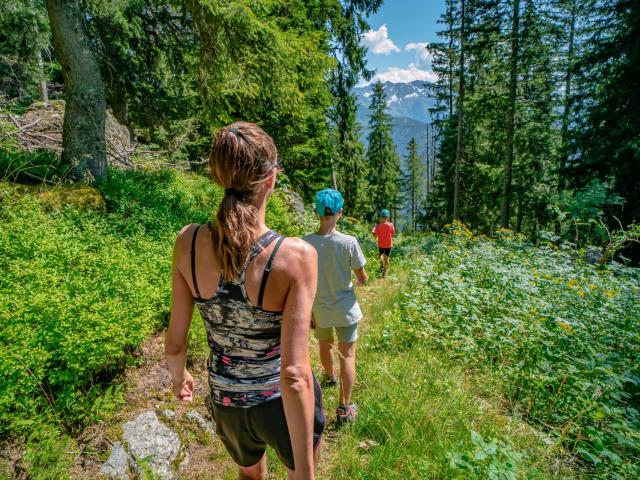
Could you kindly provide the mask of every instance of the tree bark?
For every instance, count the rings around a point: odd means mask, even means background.
[[[38,41],[36,41],[35,51],[36,61],[38,69],[40,100],[42,101],[45,108],[49,107],[48,92],[46,77],[44,69],[44,64],[41,49]],[[34,26],[35,38],[38,39],[39,37],[39,28],[37,22],[34,17]],[[37,8],[33,0],[31,0],[29,6],[33,9]]]
[[[456,145],[455,171],[454,184],[453,215],[453,220],[459,219],[459,198],[460,182],[463,141],[462,135],[464,116],[464,89],[465,85],[464,78],[464,64],[465,42],[465,19],[466,15],[465,8],[465,0],[461,0],[461,22],[460,45],[460,62],[459,85],[458,112],[457,138]]]
[[[449,37],[448,49],[449,59],[449,94],[448,98],[449,110],[449,118],[453,117],[453,9],[451,4],[449,2],[448,6],[449,26],[448,38]]]
[[[48,92],[47,83],[44,70],[44,64],[41,51],[38,49],[36,52],[36,57],[38,68],[39,82],[40,98],[43,103],[45,108],[49,106],[48,96]]]
[[[109,88],[107,88],[106,95],[108,104],[111,108],[114,118],[121,124],[127,127],[129,134],[129,140],[135,140],[135,133],[131,124],[131,120],[129,114],[126,89],[123,83],[117,79],[112,79]]]
[[[51,26],[56,55],[61,65],[64,83],[65,109],[63,128],[63,143],[62,162],[72,167],[72,173],[75,179],[93,181],[97,179],[106,179],[107,173],[105,142],[105,93],[97,62],[85,30],[83,17],[78,0],[46,0],[46,4]]]
[[[514,142],[517,75],[519,40],[519,15],[520,0],[513,0],[513,9],[511,41],[510,75],[509,98],[509,108],[507,130],[507,145],[504,166],[503,200],[502,209],[502,217],[501,224],[502,228],[509,228],[512,179],[512,173]]]
[[[572,81],[572,69],[574,58],[574,43],[576,15],[576,7],[575,0],[573,0],[571,7],[571,13],[569,25],[569,33],[566,71],[565,72],[565,87],[561,134],[561,140],[562,144],[561,149],[558,182],[559,189],[563,189],[565,185],[564,169],[566,168],[568,157],[568,132],[571,109]]]

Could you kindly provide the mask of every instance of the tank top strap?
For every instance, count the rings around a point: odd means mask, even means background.
[[[245,262],[241,271],[240,279],[240,283],[243,283],[244,281],[245,274],[252,260],[261,252],[265,249],[275,240],[282,236],[278,233],[270,230],[261,235],[258,239],[252,246],[249,254]]]

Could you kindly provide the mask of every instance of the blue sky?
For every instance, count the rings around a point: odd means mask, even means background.
[[[442,27],[436,23],[445,8],[445,0],[386,0],[379,11],[368,20],[371,30],[364,35],[363,42],[368,48],[368,67],[376,70],[376,79],[395,82],[407,82],[415,80],[436,80],[431,70],[430,59],[424,47],[426,43],[437,41],[436,32]]]

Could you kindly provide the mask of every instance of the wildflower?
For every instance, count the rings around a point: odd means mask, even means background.
[[[573,327],[567,322],[563,320],[558,320],[557,318],[556,322],[557,324],[565,333],[570,334],[572,333]]]

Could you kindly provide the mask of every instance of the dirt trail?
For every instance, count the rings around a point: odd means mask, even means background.
[[[189,404],[180,403],[173,398],[170,388],[170,378],[164,362],[162,341],[164,333],[158,333],[142,344],[140,366],[126,370],[124,377],[124,403],[117,413],[104,422],[90,426],[76,439],[81,449],[71,475],[72,479],[90,479],[100,478],[99,471],[101,465],[108,455],[112,445],[122,438],[122,425],[144,411],[155,410],[161,418],[163,410],[173,410],[176,414],[176,420],[169,423],[179,434],[190,456],[189,464],[182,478],[193,479],[237,479],[237,469],[219,440],[211,437],[185,418],[187,412],[194,409],[209,419],[205,403],[207,388],[206,368],[204,358],[198,356],[190,369],[196,384],[194,402]],[[351,433],[348,428],[339,432],[335,429],[335,412],[338,388],[324,389],[324,402],[328,425],[324,438],[318,478],[331,478],[332,462],[335,452],[340,446],[340,438]],[[357,294],[365,317],[360,326],[360,339],[366,334],[370,314],[377,306],[376,298],[382,290],[388,298],[390,291],[397,291],[402,283],[393,275],[385,280],[375,280],[365,287],[359,288]],[[319,378],[321,373],[317,342],[312,336],[310,347],[314,372]],[[272,472],[268,478],[283,478],[281,469],[275,468],[281,472]],[[353,395],[357,403],[357,380]],[[357,369],[365,368],[362,364]]]

